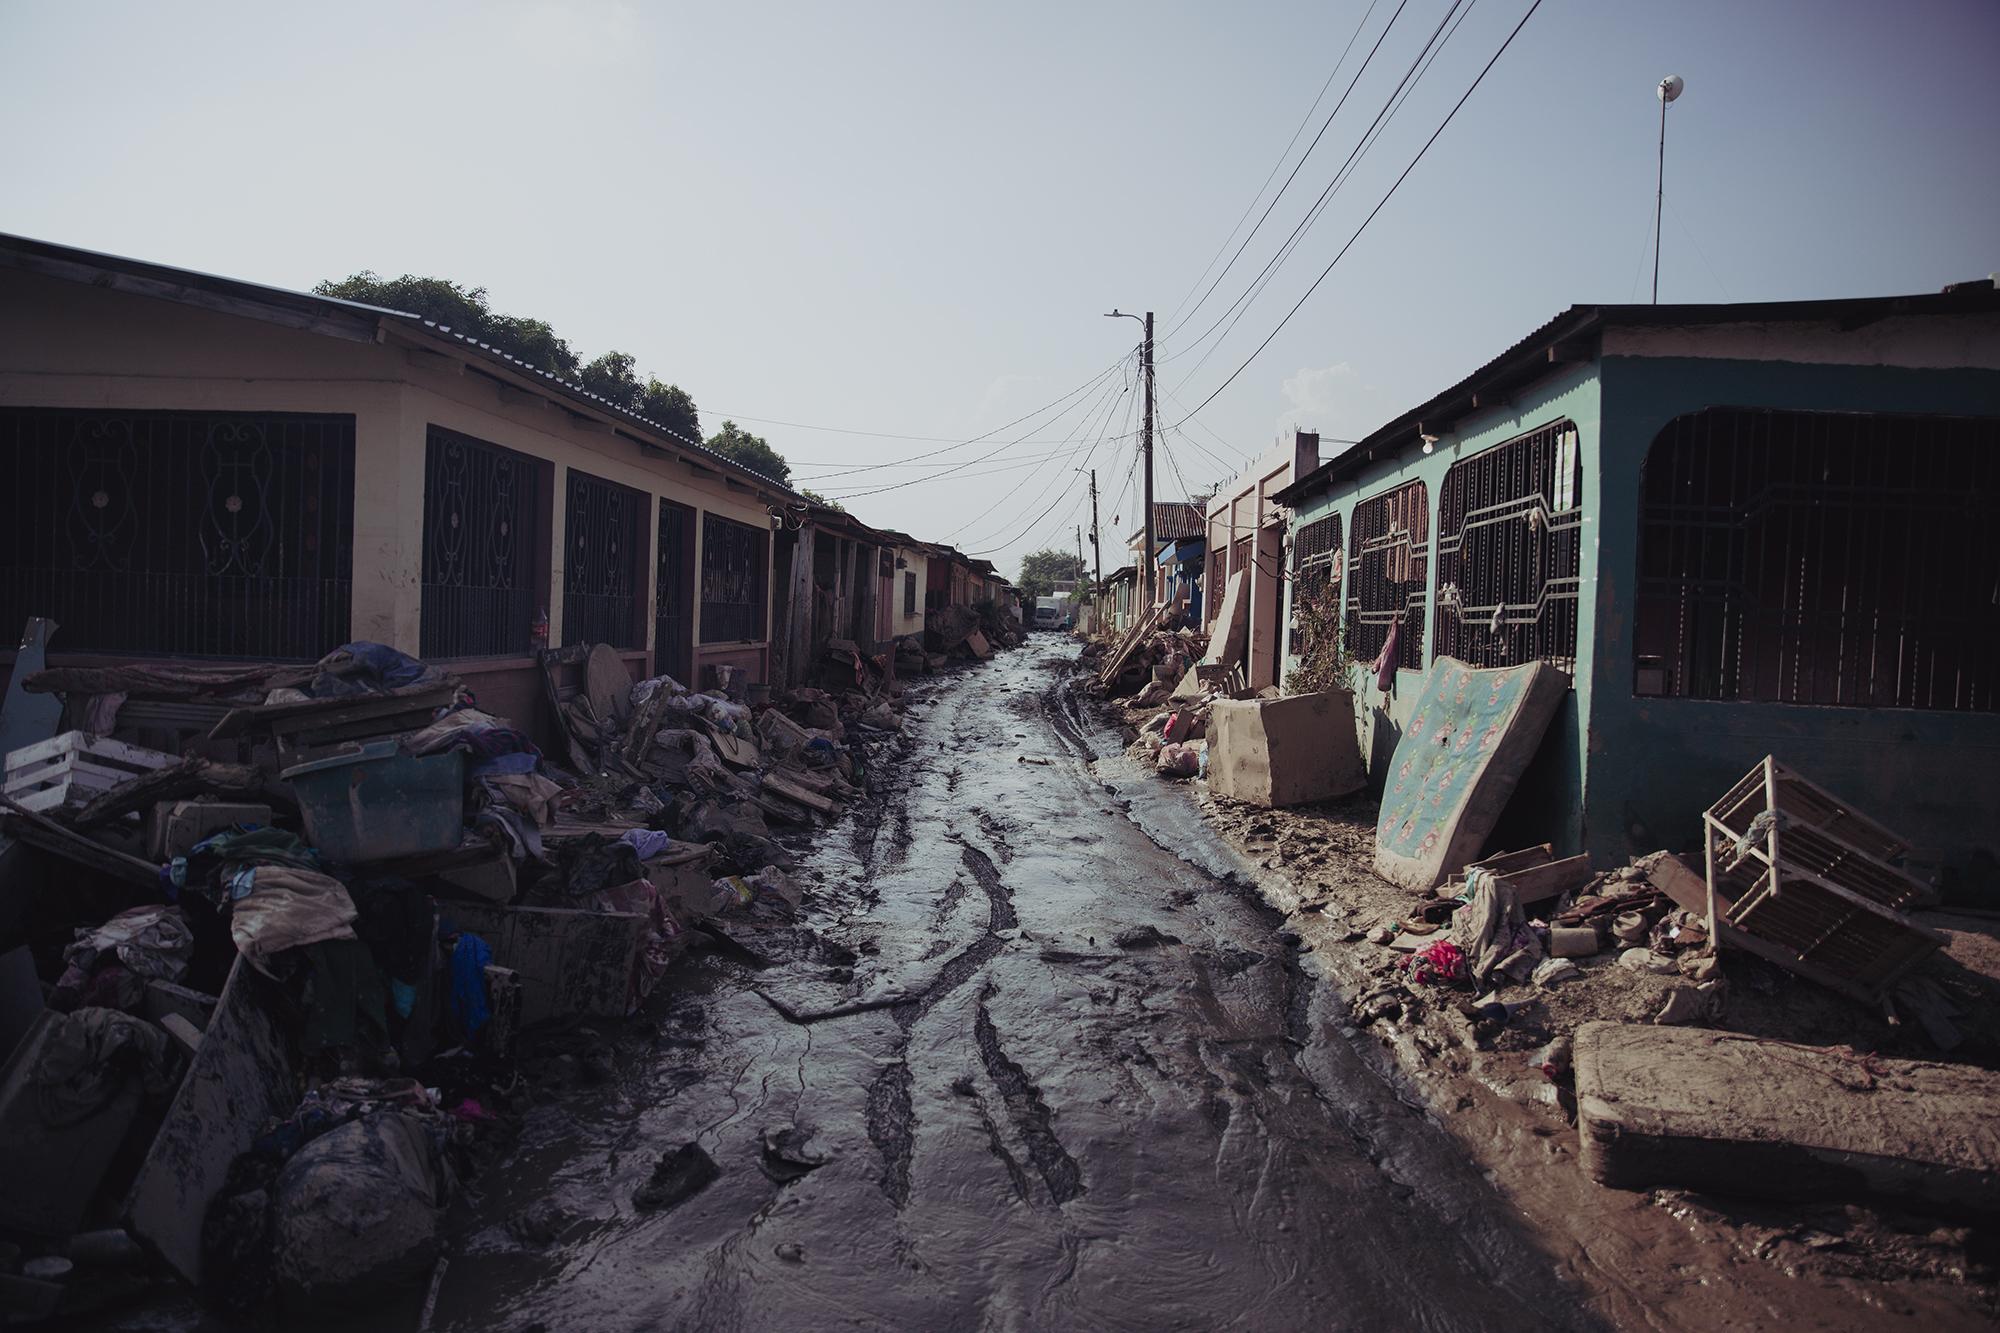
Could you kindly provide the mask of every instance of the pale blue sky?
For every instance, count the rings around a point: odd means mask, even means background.
[[[1099,318],[1109,308],[1159,311],[1161,330],[1275,165],[1368,3],[802,4],[168,5],[0,2],[0,229],[294,288],[364,268],[484,284],[500,310],[548,318],[586,358],[611,346],[770,437],[806,484],[831,495],[935,474],[914,467],[819,477],[943,446],[881,435],[969,438],[1079,386],[1133,345],[1138,325]],[[1156,485],[1168,499],[1270,446],[1293,420],[1333,436],[1359,435],[1444,386],[1569,304],[1646,297],[1659,77],[1679,72],[1689,89],[1670,114],[1662,300],[1757,300],[1925,291],[2000,268],[2000,5],[1991,0],[1548,0],[1405,185],[1281,335],[1167,448]],[[1352,233],[1531,3],[1476,0],[1380,140],[1243,319],[1208,359],[1188,343],[1240,293],[1345,158],[1452,0],[1408,0],[1365,78],[1214,299],[1160,349],[1163,420],[1176,423],[1250,353]],[[953,476],[848,502],[862,519],[990,553],[1008,571],[1035,545],[1071,545],[1083,507],[1069,467],[1098,466],[1107,539],[1131,526],[1130,441],[1089,443],[1128,424],[1115,392],[1069,454],[1049,458],[1097,400],[1048,427],[1036,421],[933,461],[973,459],[1026,431],[1028,441]],[[1380,0],[1301,148],[1397,4]],[[875,432],[850,435],[747,422],[753,417]]]

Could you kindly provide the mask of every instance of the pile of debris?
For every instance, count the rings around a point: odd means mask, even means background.
[[[663,675],[634,683],[620,654],[599,644],[546,651],[540,658],[554,752],[443,672],[377,643],[350,643],[313,666],[134,666],[43,669],[39,650],[18,662],[0,719],[8,744],[0,839],[0,1226],[24,1261],[0,1275],[0,1312],[11,1319],[78,1315],[177,1275],[236,1318],[313,1301],[362,1299],[430,1274],[439,1253],[442,1210],[483,1142],[509,1121],[525,1091],[513,1058],[522,1027],[542,1021],[627,1016],[689,945],[739,950],[731,925],[787,920],[800,897],[785,839],[833,816],[867,788],[872,748],[901,732],[900,646],[873,659],[835,640],[815,687],[752,702],[739,674],[701,692]],[[147,746],[178,729],[184,754]]]
[[[994,602],[986,601],[973,606],[953,605],[929,610],[922,639],[910,635],[896,642],[896,663],[898,671],[921,670],[934,673],[953,661],[981,661],[989,659],[998,649],[1017,647],[1024,641],[1024,630],[1019,619]]]

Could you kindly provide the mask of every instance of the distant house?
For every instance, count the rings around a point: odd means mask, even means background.
[[[1205,506],[1208,599],[1205,613],[1211,621],[1223,608],[1229,582],[1241,575],[1246,579],[1245,610],[1248,633],[1243,668],[1246,682],[1253,689],[1280,683],[1284,617],[1285,535],[1289,512],[1275,499],[1280,492],[1318,465],[1320,440],[1314,432],[1296,431],[1291,443],[1268,452],[1208,500]]]
[[[1292,510],[1292,598],[1322,598],[1338,609],[1347,652],[1364,664],[1395,642],[1396,687],[1386,696],[1355,669],[1362,746],[1379,772],[1408,719],[1419,672],[1442,655],[1489,667],[1548,661],[1570,675],[1574,687],[1495,839],[1513,847],[1549,839],[1611,865],[1634,853],[1699,844],[1699,814],[1769,752],[1939,856],[1965,864],[2000,852],[2000,298],[1989,280],[1930,295],[1729,305],[1572,307],[1445,391],[1373,432],[1273,497]]]

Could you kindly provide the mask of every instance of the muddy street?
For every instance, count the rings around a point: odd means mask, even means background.
[[[582,1061],[610,1068],[531,1110],[514,1162],[473,1182],[475,1224],[448,1268],[432,1327],[465,1329],[764,1328],[1507,1328],[1584,1326],[1589,1320],[1502,1199],[1441,1131],[1370,1072],[1331,1019],[1339,999],[1305,977],[1275,917],[1248,892],[1247,869],[1184,805],[1140,775],[1067,691],[1068,641],[1039,635],[1028,649],[922,690],[879,800],[860,804],[803,863],[810,890],[792,929],[736,932],[769,966],[710,952],[684,961],[633,1025],[575,1037]],[[689,1196],[659,1164],[689,1143],[715,1163],[716,1179]]]

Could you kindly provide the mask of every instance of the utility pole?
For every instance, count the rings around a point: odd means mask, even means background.
[[[1092,509],[1091,542],[1093,553],[1094,574],[1093,591],[1102,583],[1101,560],[1101,536],[1099,528],[1097,487],[1094,467],[1090,472],[1091,503]]]
[[[1083,569],[1082,550],[1083,545],[1082,528],[1080,523],[1077,528],[1077,538],[1078,572],[1077,581],[1080,582]]]
[[[1144,585],[1147,595],[1147,607],[1151,607],[1157,599],[1155,588],[1154,529],[1154,399],[1155,385],[1154,362],[1154,314],[1150,310],[1144,316],[1145,338],[1143,350],[1144,400],[1143,444],[1144,452],[1144,534],[1141,547],[1145,573]]]
[[[1140,551],[1138,569],[1141,575],[1138,587],[1146,599],[1145,604],[1149,609],[1154,600],[1153,503],[1154,393],[1154,315],[1149,310],[1143,318],[1145,334],[1142,352],[1142,364],[1144,380],[1144,416],[1143,429],[1144,485]],[[1118,311],[1114,308],[1106,317],[1142,319],[1137,315]]]

